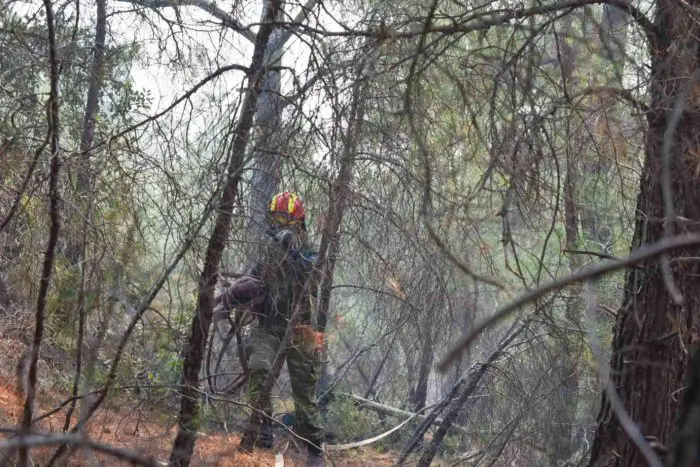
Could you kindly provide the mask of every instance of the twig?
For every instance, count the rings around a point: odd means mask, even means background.
[[[17,192],[14,200],[12,206],[0,225],[0,231],[2,231],[13,218],[18,208],[22,198],[30,182],[42,153],[48,144],[50,138],[51,132],[50,127],[43,142],[36,150],[32,161],[28,169],[21,186]]]
[[[659,256],[669,251],[700,245],[700,234],[689,234],[677,237],[664,239],[646,247],[642,248],[622,259],[611,261],[579,271],[562,279],[553,281],[526,293],[519,298],[499,309],[489,318],[480,324],[472,331],[464,336],[448,353],[437,366],[438,370],[443,373],[451,363],[458,358],[469,345],[485,330],[500,322],[520,307],[550,292],[580,281],[594,279],[613,271]]]

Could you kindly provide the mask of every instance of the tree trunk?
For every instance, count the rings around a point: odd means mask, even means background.
[[[358,145],[362,130],[365,107],[362,85],[359,76],[352,89],[352,98],[348,123],[348,129],[345,135],[343,152],[340,161],[338,174],[331,187],[329,203],[330,208],[325,218],[319,250],[318,262],[320,266],[319,295],[316,311],[316,322],[318,329],[322,332],[326,332],[334,273],[335,262],[340,252],[340,242],[341,238],[340,229],[350,193],[350,185],[353,179],[353,169]],[[330,379],[327,358],[323,358],[317,393],[324,394],[328,392]],[[327,412],[328,397],[320,399],[320,409],[324,416]],[[327,354],[327,342],[324,342],[323,355]],[[358,76],[364,70],[362,64],[358,69]]]
[[[675,303],[664,281],[661,264],[657,261],[645,261],[640,269],[632,269],[627,274],[624,300],[618,315],[612,347],[611,370],[612,382],[631,417],[646,437],[654,437],[656,442],[668,446],[682,398],[684,377],[688,369],[689,353],[700,328],[700,263],[686,259],[700,256],[700,248],[690,248],[670,254],[670,275],[684,298],[682,306]],[[651,110],[646,138],[645,159],[637,205],[637,217],[633,248],[655,242],[664,236],[700,230],[695,222],[682,222],[680,217],[664,219],[668,214],[663,198],[664,160],[668,163],[668,191],[672,193],[671,207],[674,215],[695,221],[700,218],[700,179],[698,175],[697,130],[700,126],[696,76],[700,70],[697,49],[700,27],[682,5],[668,0],[659,0],[657,4],[655,44],[650,44],[652,52],[651,73]],[[607,397],[603,397],[590,463],[594,466],[615,465],[647,465],[639,450],[623,431]],[[672,144],[664,149],[665,134]],[[700,4],[696,0],[689,3],[695,8]]]
[[[559,335],[553,343],[555,352],[561,352],[561,359],[556,358],[556,378],[554,382],[558,387],[552,398],[553,423],[551,427],[552,441],[549,456],[551,465],[561,465],[573,454],[572,436],[577,405],[579,380],[578,375],[578,361],[580,357],[581,335],[568,333],[564,335]],[[569,167],[564,186],[564,206],[566,241],[566,249],[577,250],[579,233],[578,229],[577,206],[572,178],[575,170]],[[584,307],[582,295],[583,291],[581,285],[577,284],[570,287],[565,311],[567,324],[575,328],[579,325]],[[569,260],[570,273],[574,273],[582,266],[580,256],[570,253]],[[570,164],[575,162],[570,160]]]
[[[577,369],[580,345],[574,341],[581,336],[571,335],[556,335],[552,343],[555,367],[553,384],[557,385],[550,406],[552,411],[551,442],[548,451],[550,465],[560,465],[570,458],[573,451],[572,440],[572,433],[576,411],[578,391],[578,374]],[[578,167],[582,165],[580,159],[582,155],[585,161],[585,145],[582,141],[582,135],[576,122],[576,113],[572,111],[566,119],[565,125],[567,138],[566,153],[566,169],[563,200],[566,249],[575,250],[579,247],[579,204],[577,200],[577,184],[580,180],[574,175],[579,173]],[[559,45],[563,84],[569,96],[575,93],[576,84],[574,79],[574,71],[578,63],[579,50],[560,38]],[[582,287],[578,284],[569,287],[564,319],[568,321],[567,325],[574,327],[579,325],[583,308]],[[582,266],[581,257],[575,254],[569,254],[569,272],[574,273]],[[570,28],[576,16],[572,15],[566,27]]]
[[[51,155],[49,182],[49,197],[48,208],[50,219],[49,235],[43,261],[35,315],[35,327],[33,339],[30,350],[26,386],[26,392],[20,424],[20,434],[25,435],[31,433],[33,420],[38,377],[38,360],[44,334],[44,323],[46,307],[53,274],[56,251],[61,225],[59,176],[61,164],[60,158],[59,81],[60,75],[57,51],[54,12],[51,0],[45,0],[44,4],[46,15],[47,31],[49,47],[50,82],[47,123],[48,123]],[[28,465],[28,449],[25,445],[19,448],[19,466],[24,467]]]
[[[71,265],[80,265],[80,276],[79,293],[77,306],[78,314],[78,323],[76,349],[75,372],[71,394],[73,398],[65,416],[63,431],[68,431],[77,402],[81,374],[83,370],[83,351],[84,333],[87,310],[86,305],[86,285],[85,273],[87,269],[83,263],[87,246],[93,199],[90,157],[90,149],[93,143],[96,119],[99,109],[99,99],[103,83],[105,38],[106,34],[106,0],[96,0],[96,10],[97,10],[93,61],[86,102],[80,145],[77,180],[77,191],[79,199],[79,205],[85,204],[85,218],[82,223],[83,230],[70,237],[67,244],[66,255]]]
[[[272,32],[266,49],[263,63],[269,67],[266,71],[257,105],[255,122],[258,129],[254,151],[249,204],[250,215],[249,224],[249,232],[252,236],[263,237],[266,226],[266,207],[278,189],[280,180],[281,161],[280,148],[282,137],[280,126],[283,107],[281,91],[281,72],[275,68],[280,66],[285,51],[284,30],[279,28]],[[277,11],[277,21],[284,21],[282,7]],[[271,0],[263,0],[264,10],[269,8]]]
[[[93,60],[91,68],[80,143],[80,152],[77,163],[77,177],[76,188],[79,206],[90,204],[91,195],[91,178],[90,149],[93,143],[96,118],[99,111],[99,100],[103,85],[105,40],[106,34],[106,0],[97,0],[96,5],[97,11]],[[80,263],[85,255],[85,233],[81,235],[75,235],[68,239],[65,254],[72,265]],[[84,223],[83,228],[87,230],[88,226]],[[88,213],[86,217],[88,221],[91,217]]]
[[[605,4],[604,9],[603,20],[601,24],[600,36],[601,42],[608,58],[613,68],[614,77],[608,78],[608,85],[622,87],[622,74],[625,61],[625,55],[629,17],[623,10],[613,5]]]
[[[199,426],[199,376],[206,343],[206,339],[211,323],[214,292],[220,260],[229,235],[230,225],[235,195],[237,191],[246,148],[252,124],[263,75],[263,63],[264,54],[272,28],[272,22],[280,2],[271,0],[267,14],[256,36],[255,47],[247,78],[248,86],[244,99],[240,118],[234,130],[226,182],[219,204],[214,229],[208,242],[204,265],[199,280],[198,301],[197,310],[193,319],[191,335],[184,361],[182,377],[183,389],[178,424],[178,432],[174,441],[169,462],[171,466],[185,467],[189,465],[196,438],[196,433]]]
[[[415,385],[411,389],[411,393],[409,399],[409,403],[412,410],[419,411],[423,409],[426,405],[428,393],[429,377],[431,372],[435,354],[431,337],[427,329],[424,336],[422,336],[422,341],[417,379]]]

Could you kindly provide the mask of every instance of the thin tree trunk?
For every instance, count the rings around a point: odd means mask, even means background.
[[[69,261],[72,265],[80,264],[81,274],[80,292],[78,299],[78,332],[76,348],[75,373],[71,395],[73,399],[66,413],[63,431],[68,431],[76,405],[82,369],[83,343],[86,313],[86,292],[85,273],[86,267],[82,263],[85,257],[87,239],[88,223],[91,218],[91,208],[93,201],[91,178],[90,149],[93,143],[95,122],[99,108],[99,99],[102,87],[104,70],[104,55],[106,31],[106,0],[96,0],[96,7],[97,13],[92,71],[88,89],[80,146],[80,160],[77,178],[77,190],[79,195],[88,206],[81,234],[69,239],[66,254]]]
[[[178,424],[178,432],[174,441],[169,462],[171,466],[185,467],[189,465],[194,448],[199,421],[199,374],[206,343],[206,337],[211,323],[214,294],[220,259],[229,235],[234,200],[237,190],[257,101],[263,76],[263,60],[265,51],[272,29],[272,22],[280,5],[278,0],[271,0],[267,14],[256,36],[255,47],[247,78],[248,88],[245,95],[240,118],[234,130],[227,174],[227,179],[219,206],[214,228],[208,243],[204,265],[199,280],[198,305],[192,324],[191,336],[184,361],[182,374],[183,388]]]
[[[552,344],[556,352],[563,347],[560,358],[555,359],[556,370],[554,372],[556,379],[553,383],[559,386],[553,395],[551,407],[552,412],[552,440],[548,454],[550,465],[560,465],[570,457],[573,451],[572,436],[577,403],[578,383],[577,371],[578,355],[576,342],[571,342],[579,336],[557,336]],[[582,137],[581,132],[572,121],[576,119],[576,114],[572,111],[565,123],[567,139],[566,152],[566,170],[564,184],[564,224],[567,250],[576,250],[579,242],[579,231],[577,193],[577,181],[574,175],[579,173],[580,158],[586,156],[585,152],[581,153],[580,148],[586,148],[581,142]],[[579,51],[560,36],[558,46],[560,57],[562,80],[567,96],[571,96],[575,91],[574,73],[578,60]],[[571,326],[578,326],[583,311],[582,288],[579,284],[570,287],[565,312],[565,317]],[[569,269],[572,274],[581,267],[581,257],[572,253],[569,257]],[[564,28],[571,29],[574,17],[572,14]]]
[[[603,9],[603,20],[601,24],[600,38],[608,59],[612,66],[614,76],[609,79],[608,85],[622,87],[622,74],[625,61],[625,53],[627,41],[627,30],[629,26],[629,17],[624,11],[617,7],[609,4],[604,4]]]
[[[92,197],[90,149],[93,143],[96,118],[99,111],[99,102],[104,80],[104,58],[106,31],[106,0],[96,0],[96,7],[97,11],[93,59],[88,86],[86,103],[80,142],[80,154],[78,155],[76,188],[79,205],[90,203]],[[68,239],[66,250],[66,256],[72,265],[79,264],[85,256],[85,243],[78,234]]]
[[[618,313],[612,346],[611,379],[620,399],[644,436],[662,445],[669,446],[681,404],[689,361],[689,352],[696,343],[695,337],[700,331],[700,266],[699,262],[680,259],[700,256],[700,248],[687,248],[669,253],[668,274],[665,280],[659,260],[645,262],[627,273],[623,303]],[[651,110],[645,144],[645,158],[637,204],[637,217],[632,249],[652,243],[668,235],[699,231],[697,223],[680,223],[679,219],[700,219],[700,178],[697,171],[697,130],[700,126],[700,108],[697,97],[697,78],[700,68],[697,47],[700,27],[684,7],[668,0],[659,0],[656,4],[656,43],[651,44]],[[617,465],[634,466],[648,465],[640,450],[625,433],[607,397],[603,396],[590,462],[591,466]],[[683,303],[678,305],[666,285],[671,279],[682,295]],[[689,8],[698,8],[700,1],[689,1]]]
[[[21,433],[26,434],[31,432],[36,392],[38,359],[41,345],[43,340],[45,312],[48,294],[52,278],[55,255],[60,229],[60,217],[59,206],[60,202],[59,183],[60,166],[59,143],[60,130],[59,111],[59,66],[56,49],[56,39],[53,6],[51,0],[44,0],[46,16],[49,49],[50,81],[50,91],[48,107],[48,121],[50,140],[51,160],[49,182],[49,205],[50,225],[49,236],[44,257],[36,308],[34,337],[31,348],[26,388],[26,395],[21,420]],[[19,467],[26,467],[28,460],[28,451],[27,447],[20,447],[19,452]]]
[[[440,404],[438,404],[416,429],[409,440],[405,445],[397,464],[402,465],[408,458],[419,446],[423,440],[425,434],[433,424],[441,425],[444,420],[437,418],[445,409],[449,407],[452,401],[464,382],[464,378],[460,377],[455,383],[447,395]]]
[[[366,398],[370,397],[370,395],[376,398],[376,393],[374,389],[386,363],[393,350],[394,345],[396,337],[394,337],[389,345],[389,347],[384,353],[383,357],[379,363],[376,367],[374,372],[368,383],[364,396]]]
[[[415,385],[412,389],[409,399],[409,403],[413,411],[421,411],[426,405],[428,390],[428,385],[435,354],[431,337],[426,330],[422,340],[418,369],[418,373]]]
[[[353,169],[358,145],[362,131],[365,106],[361,81],[357,79],[353,86],[352,97],[349,119],[349,127],[344,139],[344,148],[340,163],[338,175],[332,185],[330,195],[330,208],[325,218],[319,250],[318,261],[320,268],[319,295],[316,312],[316,325],[320,332],[326,332],[331,296],[335,263],[340,251],[340,229],[350,193],[350,187],[353,177]],[[317,392],[323,394],[327,393],[329,385],[328,359],[323,358],[320,377]],[[320,402],[320,410],[324,415],[327,410],[328,398],[322,398]],[[327,342],[324,341],[322,356],[327,354]],[[363,70],[362,64],[358,69],[359,75]]]

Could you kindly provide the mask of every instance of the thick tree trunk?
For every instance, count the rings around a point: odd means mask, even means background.
[[[278,190],[281,177],[282,157],[282,150],[285,136],[282,125],[282,113],[288,102],[283,100],[281,92],[281,73],[279,69],[286,49],[286,44],[294,30],[284,26],[275,28],[269,39],[264,61],[267,68],[256,110],[256,126],[258,130],[253,158],[251,182],[249,197],[249,231],[253,238],[263,236],[266,225],[265,217],[267,204]],[[316,0],[308,0],[292,23],[301,24],[308,14],[316,6]],[[277,21],[284,22],[290,21],[284,14],[284,1],[277,12]],[[270,7],[272,0],[263,0],[264,12]]]
[[[281,162],[280,148],[282,139],[281,122],[281,116],[283,109],[281,90],[281,73],[278,68],[281,64],[285,49],[284,29],[276,29],[270,36],[264,58],[264,65],[273,69],[267,69],[265,75],[256,108],[256,123],[257,131],[253,159],[253,168],[251,180],[249,207],[250,211],[249,228],[250,233],[254,236],[263,237],[266,226],[266,207],[278,189],[280,180]],[[277,13],[277,21],[284,21],[282,6]],[[264,9],[269,8],[271,0],[263,0]]]
[[[243,102],[241,116],[234,130],[226,182],[219,207],[214,229],[209,240],[205,257],[205,262],[199,280],[198,305],[192,324],[192,331],[184,361],[182,374],[183,388],[178,424],[178,432],[174,441],[169,462],[171,466],[185,467],[189,465],[194,448],[199,421],[199,376],[206,343],[206,337],[211,324],[214,291],[221,256],[229,235],[234,199],[237,190],[246,149],[262,81],[264,53],[272,30],[272,21],[275,17],[279,2],[275,0],[271,0],[267,14],[257,34],[254,52],[248,74],[248,88]]]
[[[675,251],[670,260],[671,275],[684,300],[681,306],[674,302],[664,281],[661,264],[657,261],[646,261],[641,269],[633,269],[627,274],[625,296],[616,322],[611,363],[612,381],[629,414],[644,435],[665,446],[669,445],[683,394],[684,377],[688,369],[689,354],[700,329],[700,263],[687,259],[700,256],[700,248]],[[638,197],[636,228],[632,248],[654,242],[666,235],[700,231],[696,222],[700,217],[700,185],[697,131],[700,126],[700,117],[696,75],[700,70],[697,50],[700,27],[682,4],[668,0],[658,0],[656,13],[657,43],[652,45],[651,104],[640,193]],[[628,466],[647,465],[639,450],[623,431],[608,399],[604,395],[590,462],[591,466],[623,465]],[[672,193],[672,208],[676,217],[668,220],[663,197],[664,161],[669,165],[668,192]],[[664,135],[669,137],[671,145],[664,148]],[[700,3],[696,0],[690,2],[695,9]]]

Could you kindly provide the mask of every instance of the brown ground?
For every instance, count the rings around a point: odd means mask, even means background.
[[[136,450],[161,462],[167,461],[175,434],[175,427],[171,426],[173,417],[167,417],[142,406],[138,407],[127,401],[113,402],[95,415],[87,429],[88,436],[101,443]],[[191,466],[241,466],[275,466],[274,454],[269,452],[255,452],[252,456],[234,452],[239,440],[238,436],[200,433]],[[23,343],[16,340],[0,337],[0,354],[2,358],[0,366],[0,426],[5,428],[15,427],[21,415],[24,398],[17,387],[14,371],[16,364],[25,347]],[[392,456],[378,454],[370,449],[359,449],[335,455],[326,464],[347,467],[393,465]],[[40,389],[37,414],[43,414],[60,403],[65,394],[54,396],[45,383]],[[66,411],[62,410],[43,420],[35,427],[36,431],[61,433]],[[279,449],[284,449],[285,466],[304,466],[303,459],[291,444],[282,441]],[[75,452],[58,464],[62,466],[83,466],[94,465],[88,452]],[[44,465],[53,452],[52,448],[34,448],[29,452],[35,465]],[[100,465],[111,466],[132,465],[103,454],[96,454]],[[51,372],[50,366],[45,361],[39,368],[40,372]],[[8,434],[1,434],[0,438],[5,438]]]

